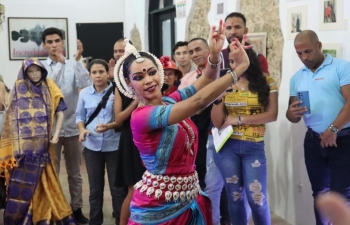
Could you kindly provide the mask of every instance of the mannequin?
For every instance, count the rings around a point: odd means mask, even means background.
[[[64,118],[63,111],[67,108],[63,100],[63,95],[59,89],[51,79],[47,78],[47,71],[37,58],[29,58],[24,60],[11,94],[9,106],[6,112],[0,144],[0,172],[5,174],[7,186],[7,203],[4,215],[4,225],[30,223],[48,225],[57,222],[61,224],[75,224],[72,215],[72,211],[64,195],[53,165],[55,158],[53,143],[57,143]],[[56,126],[52,137],[52,126]]]

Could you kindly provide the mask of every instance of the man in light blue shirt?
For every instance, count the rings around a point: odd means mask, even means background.
[[[350,198],[350,181],[349,177],[350,171],[350,76],[350,63],[327,54],[322,54],[322,44],[318,39],[316,33],[310,30],[306,30],[299,33],[296,37],[294,43],[297,54],[305,66],[298,71],[291,79],[290,86],[290,92],[289,107],[286,114],[288,120],[293,123],[297,123],[303,118],[308,130],[305,137],[304,146],[305,163],[312,188],[314,198],[318,197],[320,194],[332,191],[342,194],[349,202]],[[308,90],[310,106],[309,108],[299,106],[302,102],[297,99],[298,93]],[[329,219],[323,218],[315,207],[316,225],[323,225],[329,224]]]
[[[57,174],[59,174],[62,147],[64,147],[65,160],[68,177],[68,181],[71,198],[71,205],[73,212],[73,214],[78,223],[85,224],[90,221],[82,214],[81,209],[83,205],[82,194],[82,180],[80,170],[82,149],[78,139],[79,133],[75,123],[75,111],[78,99],[78,88],[83,88],[91,84],[88,71],[83,66],[81,62],[79,61],[82,55],[83,49],[82,43],[78,40],[77,44],[78,48],[75,60],[68,60],[63,55],[63,46],[64,44],[62,32],[56,28],[47,28],[42,34],[43,47],[47,50],[49,56],[46,60],[42,61],[48,72],[48,77],[54,81],[63,93],[67,107],[67,110],[64,111],[64,121],[58,142],[55,146],[56,154],[56,162]]]

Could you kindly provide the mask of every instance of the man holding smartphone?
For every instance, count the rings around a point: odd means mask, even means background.
[[[313,193],[314,199],[321,194],[331,191],[337,192],[346,198],[349,203],[350,197],[350,180],[347,175],[350,174],[350,103],[350,63],[341,59],[335,58],[330,55],[322,53],[322,44],[319,40],[317,35],[314,31],[306,30],[298,33],[294,41],[294,46],[299,57],[305,66],[298,71],[291,79],[290,84],[290,92],[289,107],[286,113],[287,119],[293,123],[298,123],[302,117],[308,129],[304,141],[304,148],[305,162]],[[328,219],[321,216],[317,208],[315,208],[316,225],[330,224]],[[298,98],[307,100],[305,93],[308,93],[309,99],[309,107],[305,106]]]

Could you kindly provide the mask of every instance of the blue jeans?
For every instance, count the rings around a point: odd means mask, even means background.
[[[337,192],[345,197],[349,202],[350,198],[350,181],[349,177],[350,171],[350,135],[339,137],[336,140],[338,147],[332,147],[322,148],[320,144],[320,138],[313,133],[308,131],[305,136],[304,145],[304,150],[305,162],[313,193],[313,197],[315,198],[321,194],[331,191]],[[322,217],[316,208],[315,209],[316,225],[324,225],[329,224],[328,219]]]
[[[207,149],[206,164],[207,168],[205,180],[206,185],[205,192],[211,201],[212,205],[212,213],[213,221],[214,225],[220,225],[220,197],[222,190],[224,186],[224,182],[220,172],[216,165],[214,161],[214,154],[216,154],[216,152],[213,141],[213,135],[208,135]]]
[[[255,225],[267,225],[271,224],[269,208],[267,202],[267,184],[266,186],[267,172],[266,159],[264,149],[264,142],[251,142],[232,139],[230,137],[222,148],[217,154],[214,154],[214,160],[223,178],[228,196],[230,217],[232,225],[243,225],[248,224],[249,213],[246,207],[246,199],[248,201],[252,214]]]

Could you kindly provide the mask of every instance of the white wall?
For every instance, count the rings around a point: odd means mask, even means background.
[[[178,41],[182,41],[186,40],[187,33],[187,29],[185,29],[189,23],[193,16],[194,10],[194,6],[196,2],[201,0],[187,0],[186,7],[186,17],[184,18],[177,18],[177,39]],[[215,18],[216,5],[213,3],[216,1],[212,1],[211,7],[209,12],[208,15],[207,19],[210,25],[214,25],[218,26],[219,22],[219,19]],[[225,8],[226,14],[240,10],[239,9],[239,4],[240,0],[228,0],[227,3],[227,7]],[[224,20],[225,18],[226,17],[221,18]],[[226,42],[225,47],[227,44]]]
[[[129,39],[131,35],[131,31],[134,27],[135,24],[140,33],[142,46],[142,50],[148,51],[149,47],[148,42],[148,12],[149,0],[126,0],[124,4],[125,4],[124,25],[124,35]]]
[[[58,1],[40,0],[2,0],[2,4],[5,5],[5,14],[6,18],[11,17],[53,17],[68,18],[68,24],[69,58],[72,58],[75,53],[76,45],[76,23],[86,23],[123,22],[124,18],[124,0],[106,0],[102,1],[88,0],[62,0]],[[3,24],[3,30],[0,34],[0,72],[4,77],[5,82],[11,90],[22,62],[18,60],[14,61],[9,60],[8,22]]]
[[[284,116],[288,106],[289,92],[289,81],[292,76],[302,65],[295,51],[293,44],[293,40],[287,40],[287,8],[307,4],[308,6],[308,29],[314,30],[318,35],[321,42],[326,43],[342,43],[342,58],[349,61],[350,57],[349,53],[350,47],[350,33],[348,25],[345,30],[329,31],[319,31],[318,24],[320,1],[316,0],[286,2],[286,0],[280,0],[280,14],[282,31],[285,38],[283,51],[282,80],[280,87],[279,98],[279,114],[278,119],[275,123],[269,124],[267,128],[268,132],[266,139],[266,151],[268,158],[268,173],[269,195],[270,207],[272,211],[284,218],[294,225],[315,224],[311,187],[308,178],[304,162],[303,147],[304,134],[306,129],[303,122],[296,124],[290,124]],[[349,21],[350,1],[344,0],[343,7],[343,12],[344,20]]]

